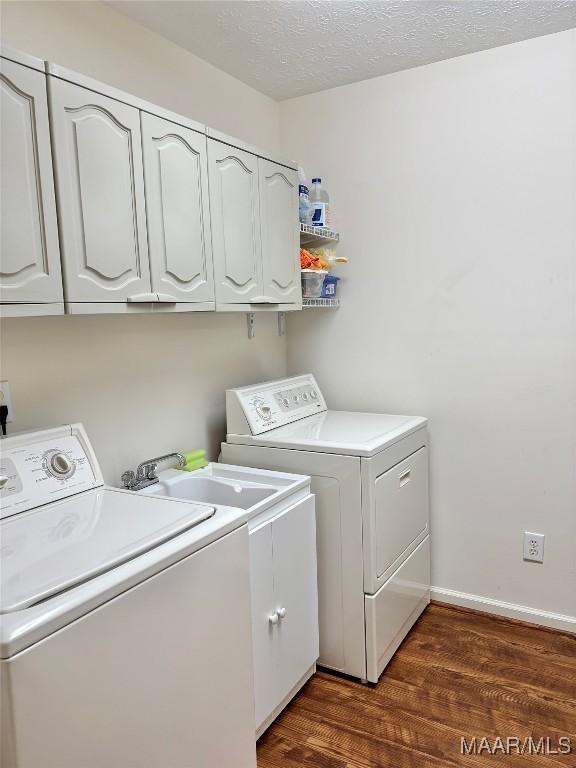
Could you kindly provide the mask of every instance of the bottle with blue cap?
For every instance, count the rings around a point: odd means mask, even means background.
[[[311,224],[317,227],[328,227],[330,222],[329,211],[329,196],[327,192],[321,185],[321,178],[317,177],[312,179],[312,185],[309,194],[309,199],[313,207],[312,219]]]

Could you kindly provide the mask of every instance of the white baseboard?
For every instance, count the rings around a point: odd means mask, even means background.
[[[572,633],[576,633],[576,617],[553,613],[515,604],[480,596],[437,587],[431,587],[431,598],[437,601],[477,610],[488,613],[515,619]]]

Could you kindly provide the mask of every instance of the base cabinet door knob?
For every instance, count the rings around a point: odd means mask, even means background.
[[[271,625],[275,625],[278,624],[279,618],[278,612],[275,612],[269,616],[268,620]]]
[[[280,619],[283,619],[286,615],[286,609],[283,607],[282,607],[277,610],[277,614]]]

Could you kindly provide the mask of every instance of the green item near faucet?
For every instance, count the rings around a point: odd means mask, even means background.
[[[187,471],[189,472],[204,468],[208,465],[208,462],[203,459],[198,459],[195,461],[189,462],[183,467],[177,468],[183,471]]]
[[[182,454],[187,463],[189,463],[198,460],[205,460],[206,450],[202,449],[192,451],[188,452]]]
[[[194,471],[205,467],[208,463],[205,458],[206,451],[202,449],[186,452],[182,454],[187,464],[183,467],[177,467],[183,471]]]

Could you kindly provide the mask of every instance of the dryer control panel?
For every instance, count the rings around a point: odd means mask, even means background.
[[[0,517],[5,517],[34,508],[43,504],[103,485],[100,470],[82,425],[78,424],[59,428],[14,435],[3,439],[0,443]]]
[[[311,373],[301,376],[229,390],[226,392],[227,430],[228,434],[261,434],[270,430],[327,410],[326,404],[317,383]]]

